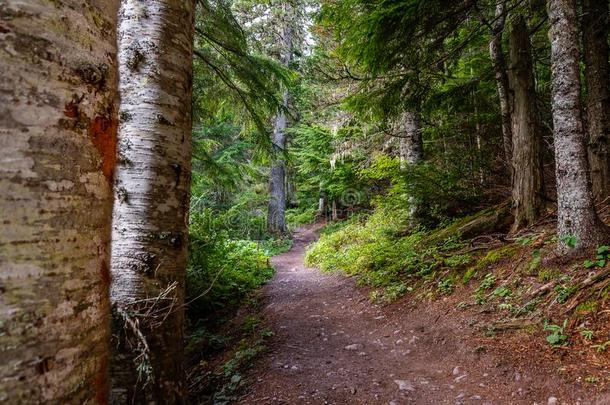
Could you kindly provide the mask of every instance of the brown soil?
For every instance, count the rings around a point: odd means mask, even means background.
[[[316,238],[316,227],[297,231],[293,249],[272,259],[278,274],[264,289],[267,304],[263,312],[267,325],[276,333],[269,343],[271,349],[258,360],[245,376],[251,384],[250,391],[238,402],[244,404],[461,404],[610,404],[610,393],[586,383],[580,374],[570,372],[571,368],[544,341],[544,335],[523,332],[486,337],[480,326],[484,316],[470,310],[464,311],[456,308],[459,297],[450,297],[430,303],[411,303],[408,298],[388,306],[373,305],[368,299],[366,290],[355,286],[354,280],[337,274],[324,274],[303,264],[305,248]]]

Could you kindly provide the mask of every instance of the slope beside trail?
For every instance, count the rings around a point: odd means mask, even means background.
[[[263,315],[267,324],[275,334],[270,341],[270,350],[257,361],[246,376],[251,385],[247,394],[237,402],[244,404],[477,404],[483,405],[528,404],[610,404],[610,397],[591,392],[585,385],[571,381],[557,372],[558,365],[543,364],[529,355],[527,347],[502,347],[502,341],[490,341],[467,317],[455,309],[455,304],[431,303],[409,305],[408,299],[386,307],[371,304],[364,289],[356,287],[354,280],[337,274],[325,274],[303,265],[306,246],[317,238],[315,226],[296,231],[293,249],[272,259],[277,274],[264,290],[266,304]]]

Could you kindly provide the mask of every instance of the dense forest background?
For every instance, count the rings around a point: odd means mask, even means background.
[[[286,235],[268,227],[269,165],[278,154],[285,161],[286,225],[288,230],[321,219],[332,220],[349,219],[348,223],[365,224],[370,215],[405,232],[437,228],[459,218],[508,201],[516,217],[509,227],[515,236],[522,229],[552,216],[557,202],[556,194],[551,91],[551,50],[548,15],[543,1],[473,2],[450,4],[439,2],[407,2],[398,5],[349,3],[214,4],[206,5],[221,15],[224,23],[243,27],[241,44],[201,44],[195,59],[195,149],[191,211],[192,243],[219,244],[208,252],[228,246],[237,250],[256,245],[238,241],[255,241],[261,252],[270,253],[288,245]],[[282,111],[286,116],[285,147],[268,154],[268,137],[260,136],[260,124],[274,124],[263,114],[274,109],[273,99],[263,96],[278,84],[289,95]],[[582,42],[591,54],[599,43],[602,24],[585,9],[579,9],[584,30],[590,24],[598,44]],[[228,73],[218,76],[200,53],[217,52]],[[588,148],[608,160],[605,145],[591,134]],[[603,202],[608,193],[605,179],[596,179],[596,202]],[[191,249],[191,276],[197,274],[197,260],[206,260],[199,249]],[[199,275],[213,278],[222,263],[204,264]],[[602,96],[591,95],[584,84],[581,95],[591,110]],[[232,66],[237,45],[250,66]],[[583,83],[590,83],[592,74],[583,59]],[[281,46],[289,46],[290,63],[283,63]],[[603,114],[591,114],[589,127],[603,118]],[[210,93],[224,90],[225,98],[209,98]],[[269,70],[252,71],[263,59]],[[292,31],[287,45],[285,36],[286,27]],[[415,130],[406,111],[415,116]],[[414,130],[416,147],[409,143]]]
[[[16,398],[14,402],[184,403],[188,398],[224,404],[243,388],[240,370],[250,365],[274,332],[266,328],[258,312],[260,287],[274,276],[270,258],[291,248],[293,231],[308,225],[320,230],[320,239],[308,249],[305,260],[309,266],[354,276],[376,305],[404,299],[432,302],[455,293],[465,295],[459,309],[478,308],[511,321],[496,328],[539,327],[553,348],[565,346],[573,334],[583,348],[581,360],[610,347],[608,320],[610,241],[610,127],[609,5],[607,0],[197,0],[99,0],[48,2],[0,4],[0,95],[1,197],[0,348],[8,360],[0,365],[0,399]]]
[[[276,64],[276,75],[261,75],[256,85],[281,87],[284,138],[280,147],[264,152],[269,137],[257,138],[265,108],[274,108],[237,68],[232,77],[218,78],[196,59],[196,116],[193,196],[191,208],[192,244],[187,286],[192,296],[213,286],[191,309],[196,313],[220,313],[267,279],[271,273],[257,271],[262,256],[277,254],[290,246],[290,232],[302,225],[329,220],[320,241],[308,252],[307,263],[328,271],[339,270],[358,277],[360,284],[372,286],[371,299],[386,304],[428,284],[424,296],[449,294],[460,285],[482,277],[482,284],[496,285],[495,276],[481,274],[482,269],[518,254],[512,243],[529,248],[523,259],[527,274],[538,274],[541,281],[553,279],[555,265],[547,265],[556,246],[605,248],[608,232],[600,225],[587,225],[584,235],[575,226],[561,226],[557,234],[549,227],[557,218],[556,157],[574,168],[584,156],[563,144],[560,156],[553,135],[553,108],[559,101],[553,93],[552,57],[549,12],[544,1],[528,1],[284,2],[255,3],[234,2],[223,11],[243,27],[243,52]],[[608,222],[608,102],[607,5],[605,1],[583,1],[571,21],[578,25],[579,75],[583,118],[592,195],[599,215]],[[269,178],[275,159],[284,160],[285,224],[277,225],[269,201],[276,197]],[[555,287],[561,303],[580,289],[574,280],[561,279]],[[209,103],[207,85],[227,89],[231,102]],[[507,300],[499,305],[514,315],[535,312],[531,301],[521,307]],[[278,132],[277,114],[265,122],[270,131]],[[474,301],[482,305],[486,300],[483,287],[474,294]],[[605,265],[604,252],[589,264],[588,268]],[[520,295],[503,286],[499,296]],[[237,267],[234,254],[242,258]]]

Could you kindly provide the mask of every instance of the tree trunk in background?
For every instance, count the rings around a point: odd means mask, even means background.
[[[285,215],[286,205],[286,163],[285,158],[287,119],[285,111],[289,105],[289,95],[287,91],[283,95],[282,109],[277,114],[274,125],[272,138],[273,154],[269,178],[269,196],[267,226],[269,232],[278,235],[283,235],[286,231]],[[280,47],[281,47],[281,63],[285,66],[289,66],[292,60],[292,39],[293,33],[290,24],[290,18],[286,18],[284,24]],[[286,3],[283,4],[286,15],[290,10],[290,6]]]
[[[506,0],[496,0],[495,20],[492,31],[492,38],[489,44],[489,50],[494,72],[500,107],[502,129],[504,156],[507,165],[511,168],[512,150],[511,110],[511,103],[509,93],[509,81],[506,62],[502,49],[502,34],[504,30],[506,17]]]
[[[475,137],[477,152],[477,162],[478,180],[480,185],[483,186],[485,182],[485,174],[483,168],[483,140],[481,134],[481,129],[477,97],[474,90],[472,96],[474,108],[475,130]],[[474,78],[473,70],[471,67],[471,77]]]
[[[109,326],[109,252],[112,181],[116,139],[116,64],[115,27],[118,2],[114,0],[66,0],[59,2],[30,0],[0,4],[0,190],[0,220],[3,224],[0,236],[0,400],[15,403],[105,403],[107,399],[107,377]]]
[[[320,182],[319,191],[319,195],[318,210],[318,214],[321,218],[325,216],[326,206],[325,198],[324,196],[322,184]]]
[[[512,25],[510,36],[510,61],[509,80],[513,104],[511,117],[512,127],[512,164],[513,168],[512,191],[512,206],[515,220],[512,228],[513,232],[534,224],[539,217],[543,207],[543,176],[542,139],[540,130],[539,115],[536,103],[536,95],[533,65],[528,29],[525,19],[519,15]]]
[[[188,241],[188,220],[191,162],[191,99],[194,2],[178,0],[124,0],[120,11],[119,46],[120,91],[121,99],[117,175],[113,219],[112,272],[113,336],[119,339],[112,344],[116,351],[111,365],[112,401],[119,403],[143,403],[174,404],[183,402],[185,393],[183,363],[184,291]]]
[[[331,213],[331,220],[333,221],[337,221],[339,218],[338,214],[337,203],[335,199],[332,200]]]
[[[548,0],[547,4],[550,23],[552,73],[552,102],[558,202],[558,234],[561,238],[575,237],[577,248],[595,246],[608,238],[608,231],[596,214],[590,185],[585,142],[585,134],[583,126],[580,99],[579,57],[576,7],[575,0]],[[567,248],[565,241],[562,248]]]
[[[608,40],[608,19],[609,9],[607,0],[583,0],[583,33],[584,55],[586,66],[585,73],[588,96],[587,100],[588,148],[588,155],[591,173],[592,188],[594,196],[597,200],[602,200],[610,195],[610,73]]]
[[[269,194],[268,217],[267,221],[268,227],[268,231],[273,234],[281,235],[286,232],[285,216],[286,202],[286,164],[284,155],[286,144],[286,137],[287,119],[284,111],[280,111],[276,117],[274,125],[272,142],[275,155],[272,159],[269,180]],[[288,108],[288,94],[284,93],[283,107]]]
[[[418,164],[423,161],[423,143],[421,133],[421,126],[419,113],[410,111],[405,111],[400,118],[399,130],[400,142],[399,148],[400,158],[400,164],[401,170],[407,170],[409,166]],[[410,196],[408,200],[410,217],[413,224],[417,223],[419,212],[421,208],[421,203],[415,196]]]
[[[413,112],[404,112],[401,117],[399,130],[400,134],[400,143],[399,147],[400,151],[400,165],[402,169],[406,169],[410,165],[419,164],[423,159],[423,146],[421,134],[421,126],[419,113]]]

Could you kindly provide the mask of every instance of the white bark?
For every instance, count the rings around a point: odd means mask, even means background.
[[[608,232],[597,215],[595,210],[588,172],[585,139],[580,101],[579,46],[575,0],[548,0],[547,4],[550,24],[552,71],[552,103],[556,168],[558,203],[558,234],[562,237],[572,236],[576,237],[578,247],[594,246],[608,238]]]
[[[419,113],[407,111],[402,114],[399,123],[399,135],[400,143],[399,148],[401,168],[406,169],[408,165],[419,164],[423,159],[423,146],[421,134],[421,127]]]
[[[399,123],[399,136],[400,142],[399,146],[400,164],[401,170],[408,170],[409,166],[418,164],[423,161],[423,144],[421,132],[420,116],[418,112],[407,111],[402,114]],[[411,195],[408,199],[409,205],[409,212],[412,225],[416,225],[418,218],[418,214],[421,207],[421,202],[415,196]]]
[[[120,11],[119,56],[121,106],[112,239],[112,281],[111,296],[116,319],[114,335],[122,337],[111,368],[113,401],[120,402],[130,401],[172,404],[182,401],[185,389],[183,384],[182,353],[184,287],[188,244],[188,213],[190,196],[192,47],[194,4],[193,0],[124,0]],[[130,361],[136,354],[127,341],[139,345],[140,352],[147,346],[151,371],[141,378],[138,386],[136,365]],[[128,325],[125,315],[137,320],[146,345]],[[156,297],[176,283],[166,297],[156,301],[141,301]],[[143,392],[141,386],[147,378],[153,380]],[[152,308],[156,316],[139,316]]]
[[[118,3],[114,0],[65,0],[61,2],[0,0],[0,168],[0,220],[3,225],[0,234],[0,403],[104,403],[107,398],[108,316],[109,250],[112,174],[116,136],[116,54],[114,30]]]

